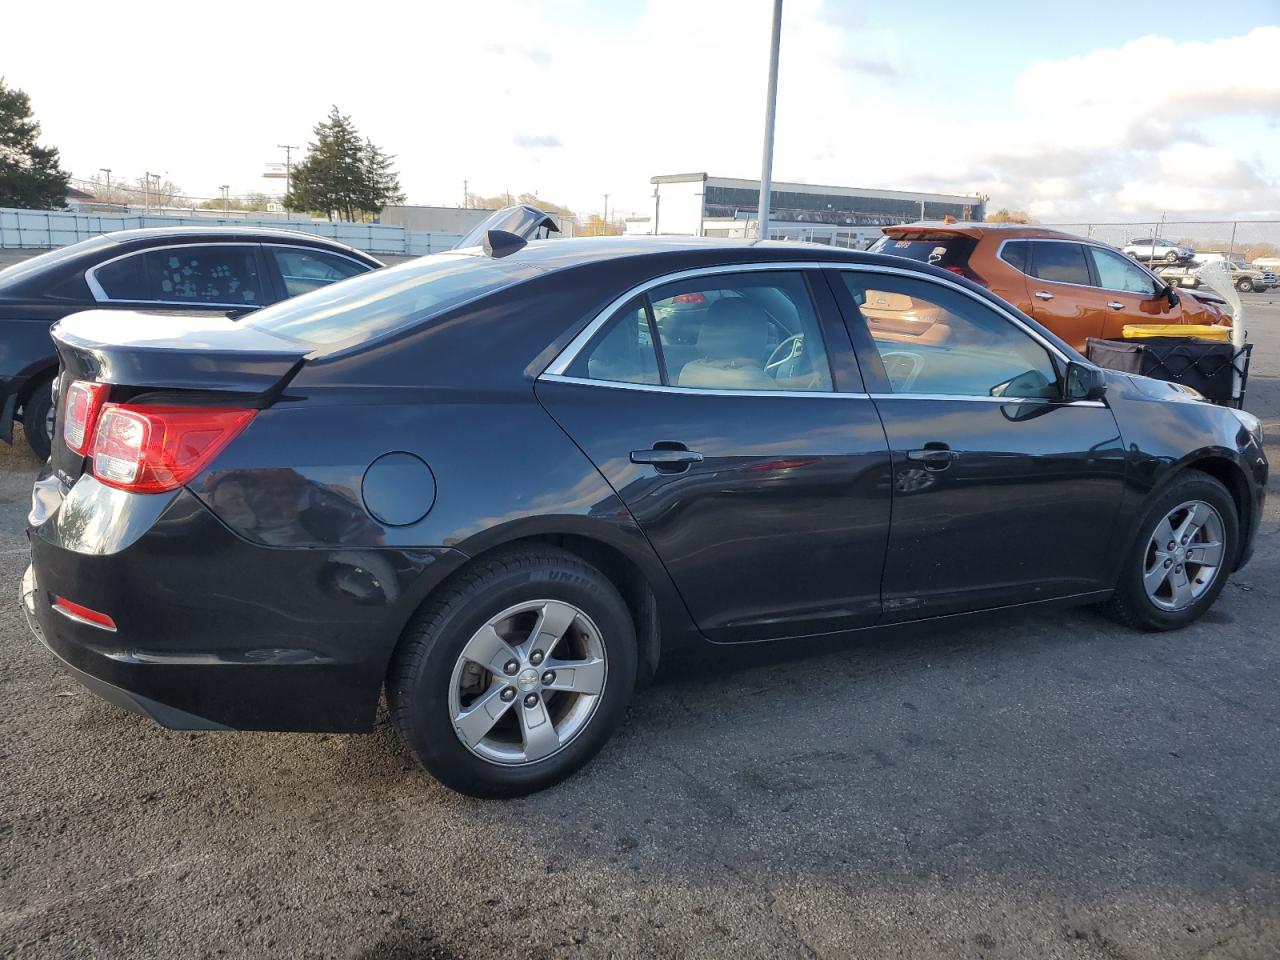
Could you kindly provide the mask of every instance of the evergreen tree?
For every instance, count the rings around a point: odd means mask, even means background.
[[[307,156],[292,169],[290,189],[283,202],[290,210],[321,212],[332,218],[335,213],[347,220],[355,220],[365,213],[376,214],[388,203],[403,200],[397,176],[392,167],[393,158],[368,140],[362,140],[349,117],[343,116],[335,105],[326,119],[314,127],[315,141],[309,144]]]
[[[18,89],[10,87],[0,77],[0,207],[14,207],[40,209],[61,208],[65,206],[69,175],[60,168],[58,149],[38,145],[39,124],[32,118],[29,95]]]

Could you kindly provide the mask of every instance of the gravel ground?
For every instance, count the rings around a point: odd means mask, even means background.
[[[1137,635],[1086,611],[831,643],[745,649],[681,665],[640,696],[623,731],[585,772],[558,788],[515,802],[479,802],[451,794],[417,771],[382,723],[374,737],[170,732],[100,701],[65,676],[22,625],[16,595],[27,552],[21,527],[35,462],[22,441],[0,451],[0,576],[14,599],[0,608],[0,956],[453,958],[502,956],[723,957],[1262,958],[1280,954],[1280,658],[1275,635],[1280,616],[1280,499],[1273,496],[1256,557],[1199,625],[1171,635]],[[1250,406],[1280,435],[1280,298],[1250,297],[1256,356]]]

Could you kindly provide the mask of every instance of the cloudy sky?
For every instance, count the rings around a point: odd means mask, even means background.
[[[619,213],[650,211],[651,175],[704,170],[719,176],[756,177],[759,170],[770,0],[551,0],[332,4],[312,3],[10,4],[5,14],[6,42],[0,73],[30,94],[47,142],[61,149],[66,167],[82,178],[110,166],[115,179],[162,171],[193,196],[215,196],[224,182],[236,193],[279,187],[260,177],[265,163],[284,159],[279,143],[307,144],[313,124],[335,103],[371,138],[395,154],[410,203],[458,205],[467,179],[474,194],[533,191],[583,212],[599,211],[606,191]],[[1229,2],[926,3],[785,0],[775,167],[777,180],[990,194],[992,207],[1023,208],[1045,221],[1280,216],[1280,0]]]

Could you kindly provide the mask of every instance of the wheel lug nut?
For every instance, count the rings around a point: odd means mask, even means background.
[[[1188,543],[1189,542],[1189,538],[1188,536],[1184,536],[1181,541],[1184,545]]]
[[[513,659],[505,663],[503,669],[507,675],[514,675],[520,667],[517,661]]]
[[[1183,566],[1179,563],[1175,568],[1175,572],[1181,573],[1183,570]]]
[[[1167,568],[1171,566],[1172,566],[1173,561],[1170,559],[1166,559],[1164,562],[1164,566]]]
[[[530,662],[535,665],[540,664],[544,658],[544,653],[539,650],[534,650],[530,656]]]
[[[515,699],[516,691],[514,687],[506,687],[501,691],[500,696],[501,700],[508,703],[512,702]]]
[[[1176,544],[1174,541],[1170,541],[1167,545],[1167,550],[1172,550],[1176,548]]]
[[[541,681],[544,686],[548,686],[554,683],[556,675],[554,671],[549,670],[544,672],[541,678]]]
[[[539,702],[538,694],[530,693],[524,699],[524,703],[525,707],[531,709],[537,706]]]

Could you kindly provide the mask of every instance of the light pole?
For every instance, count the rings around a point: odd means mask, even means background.
[[[100,168],[100,172],[104,172],[106,179],[106,201],[111,203],[111,178],[112,168]]]
[[[227,218],[229,214],[228,210],[229,204],[229,185],[225,184],[220,186],[222,194],[224,218]]]
[[[758,239],[767,240],[769,236],[769,214],[778,73],[782,0],[774,0],[771,40],[769,71],[766,106],[764,140],[758,216]]]
[[[603,196],[604,204],[602,222],[601,235],[607,235],[608,223],[608,205],[610,194],[606,192]]]
[[[277,145],[278,148],[286,150],[286,196],[291,192],[291,155],[292,151],[300,148],[296,145]]]

